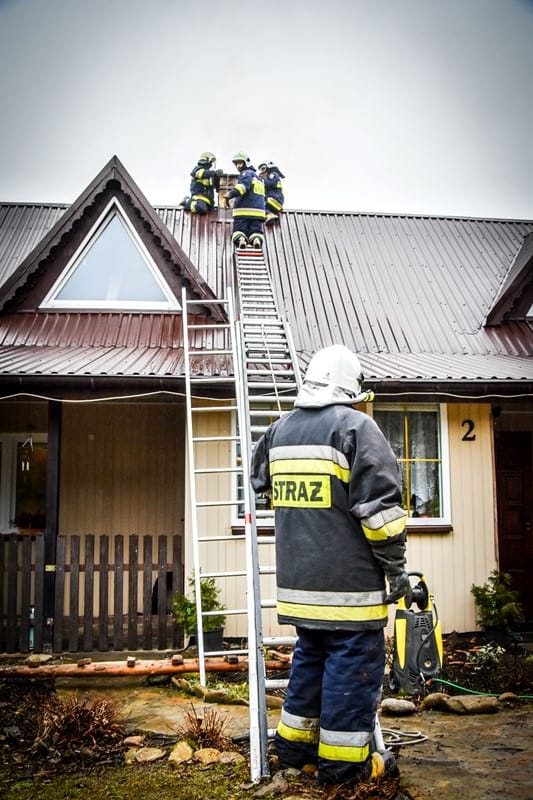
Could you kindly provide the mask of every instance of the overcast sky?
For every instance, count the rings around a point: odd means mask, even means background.
[[[115,153],[152,203],[177,205],[188,189],[189,173],[203,149],[215,152],[219,166],[229,170],[235,151],[246,150],[256,165],[265,158],[277,162],[285,174],[286,206],[292,208],[412,213],[533,219],[533,0],[166,0],[0,0],[0,201],[72,202]]]

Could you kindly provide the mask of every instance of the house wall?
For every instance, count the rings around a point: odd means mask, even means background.
[[[153,535],[182,533],[184,526],[184,407],[170,403],[137,404],[120,402],[64,405],[63,412],[60,488],[60,532],[66,534],[149,534]]]
[[[448,428],[452,531],[440,534],[410,531],[408,537],[408,569],[422,572],[426,576],[445,633],[476,629],[475,608],[470,588],[473,583],[483,583],[497,564],[493,444],[490,404],[449,404],[448,409]],[[240,542],[211,546],[206,562],[208,570],[237,570],[244,565],[244,549]],[[231,514],[226,510],[211,512],[211,522],[206,526],[223,534],[231,531]],[[221,435],[232,422],[219,416],[204,420],[205,436]],[[290,626],[277,627],[274,612],[267,611],[264,620],[264,635],[285,635],[291,632]],[[246,625],[243,617],[229,617],[226,629],[227,635],[246,635]],[[224,447],[210,444],[210,464],[224,464]],[[240,601],[232,580],[227,582],[226,604],[232,609]],[[262,577],[262,597],[275,598],[275,584],[272,577]],[[274,564],[273,546],[260,546],[260,564]],[[473,441],[463,441],[466,428],[462,424],[465,419],[473,420],[475,437]],[[192,570],[192,548],[186,545],[188,569]],[[229,497],[227,485],[219,484],[220,497]],[[391,608],[391,622],[395,613]]]
[[[444,633],[475,630],[475,606],[470,590],[471,585],[485,582],[489,574],[497,566],[493,442],[490,404],[448,404],[448,427],[450,467],[452,532],[443,534],[409,532],[407,549],[409,570],[424,572],[435,601]],[[475,441],[462,441],[466,429],[461,423],[466,419],[473,420]]]
[[[198,508],[198,537],[209,536],[222,537],[220,542],[199,543],[200,562],[204,573],[246,573],[246,549],[243,539],[233,534],[232,523],[238,514],[236,506],[223,505],[210,508]],[[226,440],[195,443],[195,469],[227,467],[235,463],[232,443]],[[199,475],[195,483],[196,503],[216,498],[220,501],[228,501],[234,497],[234,474],[227,473]],[[220,412],[193,415],[194,437],[227,437],[234,434],[234,421],[230,413]],[[246,574],[215,578],[222,591],[224,603],[229,610],[242,611],[247,608]],[[194,567],[192,529],[191,498],[187,479],[185,554],[185,581],[192,577]],[[225,635],[234,637],[247,636],[247,619],[245,613],[227,614],[225,629]],[[265,576],[261,578],[262,597],[275,598],[275,582],[272,576]],[[264,617],[264,634],[268,635],[279,630],[274,611],[266,611]],[[260,546],[261,564],[274,564],[274,549],[272,545]],[[205,400],[197,403],[204,407],[209,405]]]
[[[184,408],[177,404],[151,404],[107,403],[64,406],[61,470],[60,532],[67,534],[162,534],[185,533],[185,578],[193,573],[193,554],[191,534],[190,496],[185,500],[189,480],[185,467],[185,427]],[[452,531],[444,534],[410,532],[408,538],[408,569],[424,572],[433,593],[444,632],[475,630],[475,608],[469,587],[483,582],[497,565],[493,443],[490,405],[486,404],[449,404],[448,411]],[[246,570],[244,543],[232,536],[232,507],[221,506],[201,511],[199,533],[230,538],[201,547],[204,571],[222,572]],[[30,419],[38,432],[46,430],[46,404],[18,403],[2,409],[2,429],[7,432],[26,429]],[[196,466],[227,466],[231,461],[231,442],[200,443],[196,455]],[[232,495],[231,479],[226,475],[203,475],[198,482],[197,500],[213,497],[229,499]],[[246,607],[246,577],[217,578],[229,610]],[[196,433],[211,437],[229,435],[233,422],[229,413],[203,414]],[[228,615],[225,632],[229,636],[247,635],[245,615]],[[264,614],[264,635],[290,634],[290,627],[278,628],[273,610]],[[263,598],[276,597],[273,576],[261,577]],[[273,545],[259,545],[261,564],[274,564]],[[475,441],[463,442],[465,418],[474,421]]]

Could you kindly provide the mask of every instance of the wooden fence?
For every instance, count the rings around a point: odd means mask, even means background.
[[[170,598],[175,591],[183,591],[183,557],[181,536],[83,536],[59,536],[57,540],[57,554],[55,566],[45,564],[43,535],[34,537],[12,535],[0,537],[0,652],[8,653],[23,652],[67,652],[163,650],[179,647],[183,641],[182,631],[173,621],[170,611]]]

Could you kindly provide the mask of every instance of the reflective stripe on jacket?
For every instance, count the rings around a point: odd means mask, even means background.
[[[198,165],[191,171],[190,192],[192,199],[200,199],[210,205],[214,205],[214,189],[218,187],[218,177],[215,171]]]
[[[253,454],[251,480],[256,493],[270,493],[275,513],[277,570],[277,605],[279,622],[307,627],[326,628],[367,629],[384,627],[387,621],[387,607],[384,603],[385,583],[383,569],[373,553],[377,547],[383,552],[405,540],[405,513],[401,507],[401,493],[395,456],[377,425],[369,416],[343,405],[331,405],[321,408],[298,408],[273,423],[258,442]]]
[[[264,179],[265,186],[266,202],[267,205],[277,212],[281,211],[283,209],[284,201],[284,197],[282,185],[279,175],[274,172],[270,172]]]
[[[255,170],[251,169],[245,169],[239,175],[238,181],[232,188],[229,193],[229,197],[234,197],[233,210],[233,217],[251,217],[265,220],[265,187],[263,182],[256,174]]]

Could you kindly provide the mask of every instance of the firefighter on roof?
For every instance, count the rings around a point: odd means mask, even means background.
[[[246,153],[238,152],[232,160],[239,174],[237,183],[226,193],[226,199],[232,203],[233,215],[233,225],[232,242],[237,247],[244,247],[248,244],[260,249],[264,240],[263,229],[265,218],[265,187],[263,181],[258,177],[249,157]]]
[[[401,492],[396,458],[381,431],[371,417],[351,407],[369,397],[361,391],[362,371],[357,357],[345,346],[335,345],[319,351],[312,357],[293,411],[272,423],[256,446],[252,457],[251,480],[255,492],[270,494],[275,514],[278,622],[295,625],[298,636],[288,688],[275,739],[276,750],[282,764],[300,769],[309,764],[317,766],[319,779],[325,783],[355,783],[380,775],[398,774],[391,752],[373,753],[371,745],[385,668],[384,626],[387,622],[387,604],[395,602],[410,589],[405,564],[405,513],[401,507]]]
[[[190,196],[185,197],[179,205],[192,213],[205,214],[209,212],[214,206],[214,193],[219,187],[220,177],[224,171],[220,169],[215,169],[216,158],[214,154],[210,152],[204,152],[201,155],[196,166],[191,170]]]
[[[285,177],[278,167],[271,161],[264,161],[258,167],[258,173],[264,182],[265,186],[266,225],[271,224],[279,220],[279,215],[283,211],[284,199],[283,188],[281,179]]]

